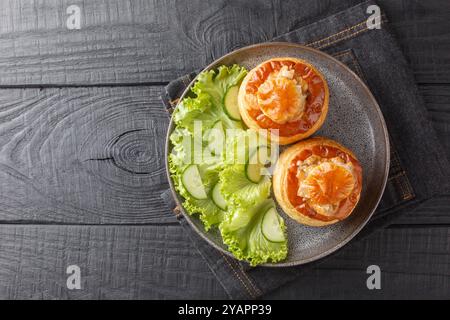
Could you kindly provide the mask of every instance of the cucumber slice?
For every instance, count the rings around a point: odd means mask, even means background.
[[[265,147],[269,148],[270,142],[269,142],[267,137],[263,136],[255,130],[249,129],[248,131],[247,129],[248,137],[248,154],[251,155],[255,152],[258,148]]]
[[[190,165],[184,171],[181,178],[183,186],[184,186],[189,194],[196,199],[207,199],[207,194],[203,185],[199,171],[197,165]]]
[[[225,94],[224,99],[224,106],[225,112],[232,120],[236,120],[237,121],[241,120],[241,116],[239,111],[238,102],[238,98],[239,86],[233,86],[229,88]]]
[[[225,139],[225,130],[224,132],[222,121],[219,120],[215,122],[215,123],[209,132],[206,138],[207,143],[207,147],[213,155],[221,155],[224,149]]]
[[[223,196],[222,195],[220,189],[220,183],[216,183],[212,190],[212,196],[211,196],[214,203],[214,204],[222,210],[227,210],[227,203]]]
[[[249,158],[246,164],[245,168],[245,172],[247,177],[250,181],[254,183],[258,183],[262,180],[264,171],[266,165],[270,163],[270,149],[265,146],[262,146],[257,148],[254,152]]]
[[[285,242],[285,236],[281,226],[280,220],[281,218],[274,207],[270,207],[265,213],[261,225],[261,230],[263,235],[268,241],[273,242]]]

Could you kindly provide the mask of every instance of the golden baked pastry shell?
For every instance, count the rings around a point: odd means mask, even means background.
[[[300,213],[289,200],[288,195],[287,180],[289,172],[289,167],[293,159],[301,152],[306,149],[311,149],[313,146],[322,145],[334,147],[346,153],[355,159],[357,159],[353,153],[345,147],[334,141],[323,137],[315,137],[297,143],[291,146],[282,153],[277,161],[273,176],[273,190],[276,199],[286,214],[296,221],[302,224],[315,227],[330,225],[338,222],[348,217],[353,211],[359,201],[360,193],[354,205],[344,218],[327,221],[318,220]]]
[[[246,87],[254,72],[260,68],[264,63],[275,61],[290,61],[303,64],[312,69],[314,73],[318,75],[322,80],[324,84],[325,95],[321,113],[319,119],[314,123],[310,129],[305,132],[289,136],[270,135],[270,138],[282,145],[287,145],[306,138],[313,134],[321,127],[325,120],[328,112],[329,96],[329,89],[326,81],[323,75],[313,66],[304,60],[288,57],[283,57],[279,58],[275,58],[267,60],[260,64],[249,72],[243,80],[239,90],[238,99],[239,110],[242,119],[249,128],[256,130],[261,129],[257,121],[251,117],[248,111],[249,106],[245,99],[246,93]]]

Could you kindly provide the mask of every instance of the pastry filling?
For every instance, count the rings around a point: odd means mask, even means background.
[[[339,208],[340,202],[350,196],[357,184],[357,179],[354,167],[351,161],[345,162],[341,157],[323,158],[313,155],[302,161],[297,161],[297,178],[299,182],[298,187],[297,195],[303,198],[306,203],[319,214],[327,216],[333,215]]]
[[[269,118],[273,121],[279,124],[300,120],[304,113],[307,95],[308,85],[302,77],[296,75],[295,70],[288,66],[283,66],[280,70],[272,73],[266,79],[259,87],[257,93],[257,103],[261,111]]]

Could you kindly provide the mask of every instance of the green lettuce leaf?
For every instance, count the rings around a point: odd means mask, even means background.
[[[244,68],[235,65],[231,67],[222,66],[216,71],[208,71],[200,74],[192,88],[190,97],[184,99],[178,106],[173,115],[176,128],[170,137],[172,148],[169,157],[169,168],[175,188],[184,200],[183,206],[188,214],[198,214],[207,231],[214,226],[218,226],[224,242],[238,259],[245,259],[253,265],[271,261],[276,262],[285,258],[287,254],[287,242],[279,243],[273,243],[265,239],[261,230],[261,224],[265,213],[270,207],[275,205],[273,201],[268,199],[270,195],[271,182],[269,177],[265,177],[260,183],[256,184],[248,180],[245,174],[245,162],[251,152],[249,145],[251,130],[245,130],[241,121],[231,120],[224,111],[223,100],[228,89],[232,86],[239,85],[247,72]],[[185,169],[192,163],[197,163],[202,182],[207,193],[211,193],[213,187],[220,181],[222,193],[228,203],[228,211],[223,211],[215,205],[211,198],[200,200],[193,198],[183,186],[181,178]],[[232,134],[226,131],[227,139],[225,152],[212,152],[207,146],[211,141],[211,137],[207,130],[211,129],[219,119],[222,123],[224,130],[235,129]],[[197,120],[202,124],[202,131],[198,132],[194,124]],[[202,154],[200,163],[198,155],[200,149]],[[200,136],[194,139],[194,134]],[[284,222],[280,224],[285,229]]]
[[[253,266],[263,263],[270,262],[276,262],[286,259],[288,247],[286,241],[278,243],[271,242],[266,239],[262,233],[261,228],[263,218],[268,209],[275,206],[274,200],[267,199],[254,206],[247,207],[243,206],[235,206],[225,217],[219,227],[224,243],[228,246],[228,250],[238,259],[247,261]],[[283,219],[280,217],[281,228],[286,232],[286,228]]]
[[[183,129],[177,129],[171,135],[170,139],[174,146],[169,156],[169,168],[175,188],[184,199],[183,206],[189,214],[199,214],[199,218],[204,224],[205,230],[209,230],[212,226],[217,225],[222,221],[224,212],[214,204],[210,198],[198,200],[192,197],[187,191],[181,181],[182,174],[187,167],[192,163],[194,157],[190,156],[191,152],[185,149],[193,144],[193,137]],[[206,191],[209,193],[214,185],[219,181],[219,174],[223,166],[223,162],[219,158],[211,156],[209,159],[198,165],[198,168]],[[192,142],[185,142],[190,140]]]
[[[239,84],[243,79],[247,73],[246,69],[237,65],[234,65],[230,67],[224,66],[220,66],[217,71],[212,70],[203,72],[197,77],[197,81],[192,88],[192,92],[198,96],[204,93],[208,94],[211,98],[212,103],[217,106],[222,105],[224,96],[227,90],[231,87]]]
[[[177,107],[174,113],[173,117],[174,121],[178,127],[185,128],[192,133],[194,132],[194,125],[195,121],[200,121],[202,125],[202,129],[205,130],[211,128],[217,120],[219,120],[221,116],[219,109],[212,105],[210,97],[206,94],[201,94],[195,98],[189,97],[184,99]]]
[[[172,176],[175,188],[184,199],[183,206],[188,214],[198,214],[200,219],[204,225],[206,232],[212,227],[219,224],[223,219],[225,212],[218,208],[210,198],[198,200],[192,197],[186,190],[181,181],[181,173],[178,173],[178,167],[174,168],[171,156],[169,159],[169,166]],[[210,171],[206,171],[206,178],[201,177],[207,192],[210,193],[211,189],[218,180],[218,172]]]
[[[259,203],[270,196],[271,181],[269,176],[264,177],[260,183],[253,183],[246,177],[245,170],[245,165],[237,164],[236,165],[228,166],[220,173],[221,191],[228,203],[245,207],[250,207]]]
[[[226,114],[224,110],[223,100],[226,92],[232,86],[239,85],[247,73],[246,69],[237,65],[231,67],[223,66],[219,67],[217,71],[211,70],[199,74],[196,81],[191,90],[195,96],[186,98],[179,104],[174,113],[174,120],[177,126],[184,127],[193,132],[194,121],[201,121],[204,130],[211,128],[217,120],[221,120],[225,129],[243,129],[242,122],[231,120]]]
[[[225,213],[215,205],[211,199],[198,200],[191,197],[181,182],[181,176],[186,167],[192,163],[199,163],[198,168],[205,188],[208,194],[219,179],[219,173],[223,170],[225,154],[214,155],[208,148],[204,140],[206,130],[211,129],[218,120],[222,122],[224,129],[236,129],[243,132],[242,122],[231,120],[224,111],[223,100],[225,94],[229,87],[239,84],[247,72],[244,68],[235,65],[231,67],[222,66],[216,71],[211,70],[200,74],[192,89],[193,96],[183,99],[174,112],[173,117],[176,127],[170,138],[172,145],[172,150],[169,156],[169,167],[176,189],[184,199],[183,206],[189,214],[198,214],[205,226],[206,230],[220,223]],[[196,121],[201,122],[202,127],[200,133],[193,128]],[[199,158],[199,152],[200,149],[203,156]],[[195,140],[194,135],[200,135]]]

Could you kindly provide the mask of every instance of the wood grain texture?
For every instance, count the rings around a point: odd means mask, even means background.
[[[226,294],[179,226],[65,226],[1,225],[0,230],[0,298],[29,299],[176,299],[226,298]],[[427,228],[414,228],[386,229],[363,241],[346,246],[335,256],[327,260],[317,268],[306,273],[296,281],[267,296],[267,298],[416,298],[450,298],[448,288],[450,284],[450,227]],[[382,291],[369,291],[366,287],[366,267],[372,264],[380,265],[382,272]],[[82,290],[68,290],[66,286],[66,267],[73,264],[79,265],[82,276]]]
[[[216,58],[238,47],[269,40],[273,37],[310,23],[314,20],[362,1],[360,0],[343,1],[339,0],[304,0],[300,6],[296,0],[214,1],[152,0],[148,1],[118,0],[95,1],[67,0],[20,0],[0,2],[0,85],[55,85],[115,83],[156,83],[169,81],[183,74],[202,67]],[[425,3],[407,0],[383,0],[379,3],[386,11],[394,30],[410,62],[418,82],[435,83],[450,83],[450,22],[448,18],[450,3],[444,0],[430,0]],[[74,3],[82,9],[81,30],[68,30],[66,26],[66,8]],[[302,6],[308,6],[313,14],[306,14]]]
[[[418,87],[424,99],[425,103],[430,115],[430,118],[437,133],[438,137],[441,142],[448,157],[450,160],[450,84],[442,84],[438,85],[422,85]]]
[[[0,221],[89,224],[104,223],[130,224],[141,223],[172,223],[176,220],[168,211],[159,194],[168,187],[165,171],[164,141],[168,123],[168,117],[159,100],[160,87],[117,87],[113,88],[95,88],[33,89],[9,89],[0,91]]]
[[[447,196],[437,197],[430,200],[420,206],[413,211],[405,214],[392,222],[392,225],[420,225],[424,226],[429,225],[450,225],[450,195]]]
[[[416,0],[399,0],[393,1],[388,0],[384,1],[378,1],[386,12],[389,19],[392,23],[392,29],[403,51],[413,70],[417,82],[422,83],[450,83],[450,2],[445,0],[420,1]]]
[[[426,228],[420,226],[416,228],[390,228],[380,231],[364,241],[353,243],[341,250],[339,254],[329,259],[317,268],[289,284],[266,296],[269,299],[450,299],[450,271],[450,228],[446,227]],[[378,265],[381,270],[381,290],[368,290],[366,286],[368,276],[366,272],[368,265]]]
[[[19,0],[0,2],[0,87],[39,87],[0,90],[0,298],[66,299],[123,298],[224,298],[225,293],[166,208],[159,196],[160,191],[168,187],[164,172],[162,140],[169,120],[159,102],[160,84],[198,68],[234,48],[262,41],[312,22],[311,16],[306,16],[296,0],[225,1],[127,0],[84,1],[80,0]],[[395,225],[364,240],[344,248],[339,254],[291,284],[268,296],[274,298],[449,298],[450,242],[450,198],[442,197],[429,202],[416,211],[400,218]],[[450,157],[450,18],[450,3],[445,0],[414,1],[404,0],[380,0],[380,5],[385,9],[394,32],[411,65],[435,127],[447,153]],[[315,18],[329,14],[331,6],[344,8],[350,4],[338,0],[306,0],[301,3],[313,8]],[[79,264],[83,275],[83,291],[67,291],[65,268],[70,264]],[[381,291],[370,291],[365,288],[366,266],[377,263],[383,271]],[[67,30],[65,10],[72,3],[82,7],[82,30]],[[79,88],[38,88],[47,86],[83,86]],[[104,87],[85,87],[100,84]]]
[[[162,86],[137,87],[36,89],[0,89],[0,200],[0,221],[7,222],[94,224],[176,223],[175,219],[168,211],[159,194],[168,187],[164,164],[164,144],[168,121],[168,117],[159,99]],[[424,86],[422,91],[440,137],[444,144],[450,146],[450,134],[448,124],[442,114],[447,115],[450,109],[450,102],[445,86]],[[447,197],[430,201],[410,215],[403,216],[399,224],[431,223],[450,223],[450,202]]]
[[[58,226],[2,225],[0,229],[0,299],[138,299],[151,298],[155,299],[174,298],[215,298],[224,297],[224,291],[179,226],[112,227],[104,226]],[[66,270],[69,265],[79,265],[81,273],[81,290],[68,290],[66,285],[67,277]]]
[[[159,99],[162,86],[116,87],[90,88],[0,89],[0,194],[0,222],[87,224],[111,224],[176,223],[175,219],[167,209],[159,194],[168,187],[164,163],[164,144],[168,121],[168,117]],[[450,145],[448,122],[442,121],[442,114],[447,114],[450,107],[446,91],[439,86],[428,86],[422,89],[433,120],[444,143]],[[450,202],[447,197],[430,201],[410,215],[405,215],[399,223],[404,224],[431,223],[450,223]]]

